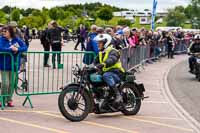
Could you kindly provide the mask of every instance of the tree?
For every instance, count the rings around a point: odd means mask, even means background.
[[[188,19],[192,19],[194,15],[193,13],[193,9],[192,5],[188,5],[185,9],[184,12],[186,16]]]
[[[29,8],[25,10],[23,9],[21,10],[21,14],[24,16],[28,16],[36,9]]]
[[[38,16],[30,16],[22,18],[19,22],[19,26],[21,26],[25,25],[32,28],[39,28],[43,26],[42,22],[43,22],[42,18]]]
[[[176,6],[175,9],[175,11],[184,12],[185,8],[182,6]]]
[[[6,15],[1,9],[0,11],[0,23],[6,24],[7,22]]]
[[[110,8],[104,7],[102,8],[98,11],[97,16],[101,19],[105,21],[108,21],[112,19],[113,17],[112,10]]]
[[[45,12],[43,13],[39,10],[33,10],[32,12],[32,16],[38,17],[38,18],[42,20],[42,25],[41,26],[45,24],[47,20],[47,16],[46,16]]]
[[[166,18],[167,24],[167,26],[183,26],[185,23],[186,19],[185,14],[181,12],[178,10],[173,9],[169,9],[168,12],[168,14]]]
[[[131,21],[130,20],[122,19],[118,21],[118,25],[129,26],[131,26]]]
[[[11,14],[11,16],[12,20],[18,22],[20,19],[20,11],[18,9],[14,9]]]
[[[192,27],[195,28],[200,28],[200,13],[199,15],[200,9],[200,0],[192,0],[190,5],[187,6],[185,10],[185,14],[188,19],[190,20],[191,23],[192,21]]]
[[[6,13],[6,14],[10,14],[11,9],[12,8],[8,6],[4,6],[2,9],[2,11]]]
[[[49,11],[49,17],[53,20],[58,20],[59,17],[59,13],[57,8],[51,8]]]

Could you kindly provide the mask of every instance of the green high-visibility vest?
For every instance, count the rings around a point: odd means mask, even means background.
[[[110,51],[112,50],[116,50],[117,52],[119,51],[115,49],[111,46],[106,49],[104,59],[103,57],[103,53],[101,52],[99,52],[99,60],[100,64],[104,64],[107,59],[108,59]],[[119,59],[117,63],[110,67],[108,67],[104,66],[103,68],[103,72],[106,72],[112,69],[118,69],[122,72],[125,72],[124,68],[122,66],[120,59]]]

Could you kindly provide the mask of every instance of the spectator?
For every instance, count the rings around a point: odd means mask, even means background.
[[[141,29],[139,36],[139,45],[147,45],[146,39],[145,30],[143,29]]]
[[[78,39],[78,41],[76,45],[75,46],[74,50],[79,50],[77,48],[81,42],[81,51],[85,50],[85,43],[84,45],[87,36],[87,32],[85,26],[81,24],[80,25],[80,26],[77,31]]]
[[[127,27],[123,29],[124,36],[123,37],[123,41],[124,47],[123,45],[124,48],[129,46],[129,42],[128,39],[130,35],[130,29]]]
[[[97,35],[97,27],[96,25],[92,25],[91,28],[91,33],[89,33],[87,41],[86,51],[94,52],[96,56],[97,55],[98,55],[99,50],[98,49],[98,45],[96,41],[94,39]],[[84,55],[84,59],[83,62],[88,65],[89,65],[93,63],[94,57],[93,55],[85,53],[87,54]]]
[[[112,47],[118,50],[122,49],[121,45],[122,45],[123,42],[120,40],[123,38],[121,38],[123,34],[123,32],[120,33],[122,34],[118,33],[115,34],[113,29],[111,28],[106,28],[105,32],[111,36],[112,38],[111,44],[114,46]]]
[[[122,30],[118,30],[115,34],[115,36],[113,38],[112,42],[114,46],[117,50],[120,50],[124,48],[123,35],[124,34]]]
[[[27,51],[27,48],[25,44],[20,38],[16,37],[16,34],[13,27],[9,26],[3,28],[3,35],[4,36],[0,37],[0,52],[8,52],[12,54],[14,58],[14,63],[18,62],[21,60],[21,53],[19,57],[18,55],[19,53]],[[12,75],[13,74],[12,71],[12,61],[10,56],[8,55],[0,55],[0,68],[2,83],[1,90],[1,94],[4,95],[10,95],[5,97],[4,102],[8,104],[7,105],[8,107],[12,107],[14,106],[12,100],[12,94],[14,90],[11,89],[15,89],[11,87],[13,83],[14,80],[15,82],[16,74]],[[20,66],[20,64],[18,63],[18,68],[14,67],[14,71],[15,73],[19,70]],[[1,104],[0,106],[2,106]]]
[[[104,28],[100,27],[97,28],[97,33],[100,34],[104,34],[105,32],[104,33]]]
[[[44,64],[43,62],[44,67],[51,67],[48,63],[49,58],[49,54],[48,51],[49,53],[50,49],[50,42],[48,38],[48,29],[49,28],[50,30],[51,26],[50,23],[47,28],[41,32],[40,39],[42,46],[43,44],[44,51],[47,52],[46,54],[45,52],[44,54]]]
[[[136,45],[136,40],[135,36],[134,31],[131,31],[130,33],[130,37],[128,39],[130,46],[131,47],[135,47]]]
[[[32,38],[35,39],[36,39],[36,29],[34,27],[32,30]]]
[[[48,31],[48,38],[52,47],[52,51],[55,52],[61,52],[62,48],[62,38],[61,33],[63,30],[62,28],[58,27],[57,22],[55,21],[51,21],[50,25],[52,25],[52,26]],[[56,69],[56,62],[55,64],[56,58],[56,54],[57,56],[57,63],[58,69],[61,63],[61,54],[59,53],[53,53],[52,58],[53,69]]]
[[[29,27],[28,27],[24,25],[22,31],[22,37],[25,42],[26,46],[29,47],[29,40],[30,38]]]
[[[174,44],[175,46],[174,42],[174,38],[172,32],[169,32],[167,36],[168,52],[168,58],[169,58],[173,59],[174,57],[173,58],[174,50]]]

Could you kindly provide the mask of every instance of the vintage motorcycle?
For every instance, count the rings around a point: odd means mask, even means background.
[[[125,115],[135,115],[139,112],[141,105],[141,101],[145,98],[144,93],[145,89],[143,84],[135,83],[136,80],[134,74],[136,72],[127,72],[125,73],[122,81],[117,85],[120,91],[123,98],[123,103],[115,103],[115,95],[114,91],[107,86],[104,82],[102,78],[102,72],[97,69],[98,68],[92,67],[86,67],[86,66],[81,69],[77,64],[72,70],[74,77],[75,75],[74,82],[75,83],[71,83],[62,88],[61,87],[62,91],[59,96],[58,102],[59,108],[63,116],[69,120],[75,122],[84,120],[88,115],[89,113],[93,113],[97,114],[117,112],[121,111]]]
[[[188,54],[191,55],[195,57],[196,59],[196,63],[191,64],[194,66],[194,70],[193,70],[192,74],[196,75],[196,77],[198,80],[199,82],[200,80],[200,53],[192,53]]]

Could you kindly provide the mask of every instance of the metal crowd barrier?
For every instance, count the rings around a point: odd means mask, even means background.
[[[14,90],[15,79],[13,78],[15,78],[15,74],[14,74],[16,70],[14,67],[14,61],[15,63],[13,55],[11,53],[1,52],[0,53],[0,64],[1,62],[0,67],[0,98],[1,108],[4,109],[6,102],[8,102],[12,100],[11,97],[13,96]],[[15,60],[17,60],[16,58]]]
[[[122,49],[121,53],[121,57],[122,65],[125,69],[130,71],[131,70],[138,67],[143,65],[144,63],[167,55],[167,45],[163,45],[152,47],[149,45],[141,45],[136,47],[126,48]],[[174,52],[175,53],[179,54],[182,53],[186,53],[187,51],[187,47],[188,47],[184,41],[181,41],[181,43],[176,45]],[[155,54],[156,48],[159,48],[161,51],[162,52],[158,55]]]

